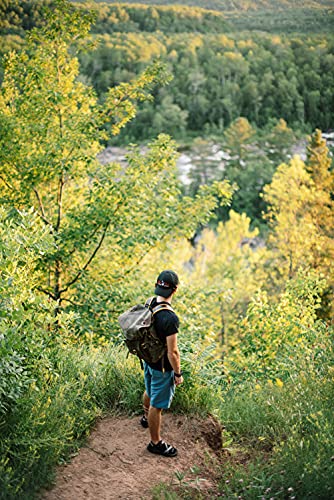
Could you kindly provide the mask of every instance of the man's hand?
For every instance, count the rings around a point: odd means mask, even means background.
[[[174,376],[174,381],[176,386],[177,386],[183,383],[184,380],[182,375],[179,377]]]

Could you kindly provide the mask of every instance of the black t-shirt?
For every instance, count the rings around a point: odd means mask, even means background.
[[[159,338],[165,343],[167,337],[172,335],[178,333],[179,325],[179,320],[175,312],[166,309],[158,312],[154,315],[154,323],[156,332]],[[155,363],[148,363],[150,367],[156,370],[162,371],[162,367],[166,371],[172,371],[172,368],[168,359],[167,352],[164,356],[164,361],[162,364],[162,359]],[[155,307],[158,303],[156,297],[152,301],[151,307]],[[166,302],[159,302],[159,306],[161,304],[169,304]]]

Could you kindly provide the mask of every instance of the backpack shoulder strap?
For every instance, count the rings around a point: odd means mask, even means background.
[[[156,296],[151,296],[153,297],[148,298],[145,303],[145,307],[151,308],[151,305],[155,297]]]
[[[168,303],[158,304],[152,308],[151,305],[155,297],[155,296],[148,298],[145,303],[145,307],[147,307],[152,310],[153,315],[162,310],[169,310],[173,312],[174,311],[171,305],[167,304]]]
[[[154,316],[157,312],[158,312],[162,310],[169,310],[173,312],[173,308],[168,304],[157,304],[152,310]]]

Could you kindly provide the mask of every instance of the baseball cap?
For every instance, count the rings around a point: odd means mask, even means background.
[[[169,270],[165,270],[160,273],[157,279],[155,286],[155,294],[163,297],[168,298],[177,287],[179,283],[178,275],[173,271]]]

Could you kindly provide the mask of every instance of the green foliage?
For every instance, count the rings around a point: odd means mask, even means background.
[[[52,479],[55,465],[69,458],[88,433],[97,416],[112,412],[131,415],[140,413],[142,409],[141,399],[144,388],[143,377],[137,357],[127,357],[125,348],[115,348],[110,345],[106,348],[97,348],[93,346],[78,346],[69,340],[64,344],[64,333],[51,348],[44,349],[44,357],[49,356],[49,366],[47,371],[39,376],[36,371],[32,375],[32,379],[6,417],[6,423],[1,425],[0,438],[0,483],[2,498],[13,499],[19,496],[31,497],[45,484]],[[218,403],[207,376],[208,372],[201,372],[200,366],[210,353],[201,352],[189,357],[189,374],[186,366],[190,388],[179,392],[175,402],[176,411],[204,415]],[[26,345],[27,356],[31,359],[34,354]]]
[[[15,405],[32,381],[32,372],[38,369],[42,372],[48,365],[48,360],[43,354],[43,350],[50,341],[45,337],[44,322],[52,322],[52,307],[45,299],[38,296],[34,289],[38,284],[39,274],[34,272],[37,262],[50,247],[51,243],[45,228],[41,227],[35,214],[29,213],[16,213],[14,217],[1,208],[0,217],[0,295],[1,299],[0,326],[0,351],[1,355],[0,374],[0,422],[3,427],[5,415]]]
[[[126,143],[145,140],[161,132],[170,133],[181,139],[187,134],[220,133],[241,115],[262,129],[273,119],[283,118],[293,128],[320,128],[325,131],[331,127],[331,119],[333,79],[333,44],[332,27],[325,33],[317,35],[317,25],[313,30],[307,22],[318,18],[321,26],[334,18],[333,10],[329,11],[313,3],[305,19],[301,11],[293,11],[288,3],[280,10],[263,12],[249,9],[249,4],[244,9],[230,15],[242,18],[234,30],[227,29],[222,14],[204,10],[175,7],[159,7],[100,4],[79,5],[83,16],[89,5],[97,16],[96,31],[91,37],[101,42],[96,50],[86,44],[85,53],[80,55],[82,81],[90,82],[102,101],[109,88],[130,80],[141,73],[146,65],[159,58],[167,64],[175,78],[167,90],[155,92],[155,102],[146,102],[139,107],[138,119],[114,141]],[[291,16],[302,24],[291,28],[291,35],[287,34],[285,26],[280,27],[277,16]],[[243,13],[256,24],[255,30],[249,31],[246,23],[243,27]],[[6,38],[6,42],[12,46],[17,42],[11,38]],[[271,30],[277,34],[266,34],[262,30]],[[13,33],[7,30],[6,37],[14,37]]]
[[[225,391],[224,403],[221,407],[221,417],[237,447],[252,447],[259,459],[252,459],[247,466],[225,473],[221,489],[229,496],[243,495],[247,490],[247,498],[257,498],[259,494],[265,498],[275,496],[285,498],[287,494],[308,497],[327,498],[333,490],[333,464],[331,460],[330,437],[333,431],[332,415],[333,411],[333,330],[315,318],[319,304],[319,294],[324,284],[314,276],[305,274],[287,284],[287,288],[277,303],[267,300],[257,300],[250,306],[247,318],[240,323],[242,336],[238,345],[231,350],[226,358],[228,384]],[[269,460],[260,457],[263,452],[271,454]]]
[[[306,163],[296,158],[280,166],[264,194],[269,207],[272,253],[263,244],[246,215],[230,211],[228,221],[193,238],[199,226],[207,224],[213,212],[229,202],[232,189],[226,179],[238,182],[241,188],[235,206],[259,213],[258,194],[271,178],[273,167],[288,156],[295,137],[287,123],[330,123],[332,40],[265,36],[184,34],[151,34],[163,19],[176,18],[173,29],[187,29],[194,18],[216,20],[215,15],[193,10],[183,20],[179,9],[113,7],[113,25],[151,30],[150,34],[104,34],[104,46],[95,53],[82,56],[86,78],[79,74],[79,63],[73,51],[86,44],[92,16],[61,0],[54,4],[42,29],[30,32],[25,52],[9,54],[0,98],[1,194],[0,235],[0,498],[31,498],[51,477],[56,464],[70,457],[97,417],[111,411],[132,414],[140,412],[143,381],[138,361],[121,347],[117,315],[135,301],[143,301],[153,292],[152,285],[161,268],[174,268],[182,279],[174,305],[181,319],[180,345],[185,382],[176,393],[175,410],[203,415],[209,412],[219,416],[225,427],[225,445],[231,453],[252,450],[242,468],[224,469],[221,488],[226,496],[328,498],[333,495],[333,330],[318,319],[324,291],[332,285],[331,257],[333,205],[330,198],[333,182],[329,153],[319,131],[311,138]],[[122,137],[145,137],[140,126],[151,134],[160,128],[183,135],[187,129],[213,131],[229,154],[223,176],[215,161],[200,165],[210,146],[202,140],[196,143],[199,158],[191,196],[184,196],[176,174],[176,145],[163,133],[142,149],[132,146],[123,164],[101,165],[95,157],[112,135],[118,134],[136,113],[138,101],[143,103],[138,115],[142,121]],[[15,26],[10,37],[22,32],[19,3],[4,4]],[[146,62],[160,55],[172,69],[180,69],[172,83],[165,66],[159,62],[143,71]],[[169,90],[156,90],[156,85],[170,82]],[[247,185],[251,185],[257,196],[247,198]],[[254,127],[270,124],[261,135]],[[109,11],[108,5],[99,12],[104,17]],[[26,3],[29,20],[33,5]],[[87,82],[94,81],[98,95]]]
[[[307,4],[303,2],[300,6],[295,5],[295,2],[288,2],[282,9],[273,11],[267,8],[263,10],[257,10],[242,12],[238,11],[234,12],[226,13],[226,19],[233,30],[252,30],[265,31],[271,33],[289,33],[293,34],[297,32],[306,33],[332,33],[334,22],[334,13],[333,6],[328,3],[323,5]]]
[[[333,3],[329,0],[325,1],[305,1],[289,2],[284,0],[278,1],[256,1],[242,0],[238,1],[212,0],[184,0],[181,5],[192,7],[189,11],[200,11],[198,8],[211,9],[216,12],[210,13],[216,15],[221,12],[224,16],[224,25],[220,20],[220,28],[212,17],[207,16],[204,26],[200,28],[196,24],[197,18],[193,19],[194,26],[200,31],[205,30],[205,25],[209,24],[211,30],[221,31],[223,26],[225,32],[227,27],[235,31],[247,30],[266,31],[272,33],[290,33],[301,32],[305,33],[332,32],[334,21]],[[175,6],[176,2],[172,0],[151,0],[143,1],[131,0],[125,4],[120,5],[117,0],[108,0],[99,2],[100,11],[106,11],[116,4],[119,10],[126,8],[132,12],[144,7],[148,10],[147,14],[149,18],[151,13],[147,6],[153,4],[155,12],[163,16],[164,10],[172,10],[177,13]],[[146,29],[151,29],[158,21],[153,15],[153,19],[146,22]],[[129,23],[127,18],[125,24],[129,30],[138,29],[138,23]],[[174,30],[174,24],[182,26],[184,31],[187,27],[187,23],[177,22],[171,23],[171,29]],[[124,17],[118,25],[122,30]],[[128,4],[135,4],[130,10]]]
[[[203,304],[202,314],[211,318],[213,325],[208,326],[208,332],[203,334],[204,338],[211,331],[215,332],[218,352],[222,355],[224,350],[234,344],[239,335],[238,319],[246,314],[248,304],[256,292],[266,281],[265,262],[269,255],[258,237],[258,230],[250,230],[250,219],[231,210],[229,214],[229,220],[224,223],[220,222],[215,230],[204,229],[191,256],[192,267],[188,277],[191,284],[196,283],[198,288],[196,296],[204,299]],[[207,323],[203,320],[199,323],[203,326]],[[189,329],[191,331],[194,325],[191,325]]]
[[[88,7],[97,11],[97,16],[96,24],[92,31],[99,33],[128,32],[139,32],[137,31],[150,32],[159,31],[168,33],[193,32],[220,32],[224,30],[228,30],[228,26],[223,15],[218,12],[206,10],[206,9],[182,6],[178,5],[161,7],[136,4],[132,6],[118,3],[115,5],[105,3],[101,4],[93,4],[89,3],[81,3],[80,7],[85,9]]]
[[[52,305],[46,299],[39,296],[35,291],[39,278],[38,272],[35,272],[36,264],[52,244],[48,233],[34,214],[21,212],[11,213],[1,208],[0,217],[0,295],[1,299],[0,330],[0,429],[1,438],[0,484],[1,498],[14,498],[25,478],[16,473],[16,468],[11,458],[15,452],[15,445],[10,453],[6,453],[11,445],[8,437],[12,429],[11,419],[33,384],[49,372],[51,363],[47,352],[55,341],[49,337],[48,328],[54,321]],[[23,411],[22,424],[25,419]]]
[[[259,382],[275,381],[279,379],[286,380],[298,370],[306,371],[309,363],[313,362],[316,368],[321,370],[321,359],[318,354],[322,352],[322,338],[318,338],[320,326],[316,319],[316,313],[321,301],[320,296],[325,284],[323,280],[319,280],[311,273],[302,272],[295,280],[288,281],[284,292],[277,303],[272,303],[265,295],[257,297],[249,307],[247,315],[240,323],[240,339],[230,356],[226,367],[231,379],[237,384],[250,378]],[[243,361],[236,372],[233,364],[238,363],[238,355]],[[293,352],[293,362],[289,361]]]
[[[31,0],[2,0],[0,8],[0,35],[5,34],[24,34],[24,31],[31,29],[35,26],[41,24],[41,18],[43,14],[43,6],[47,4],[47,0],[29,1]]]
[[[118,164],[100,165],[95,155],[103,149],[103,142],[108,136],[105,125],[115,136],[135,114],[137,102],[151,99],[150,91],[155,84],[169,81],[169,76],[162,64],[158,63],[149,67],[139,76],[129,83],[122,83],[108,90],[102,103],[98,102],[93,89],[78,80],[78,60],[73,57],[70,47],[75,40],[82,41],[88,33],[91,17],[62,0],[58,0],[56,9],[48,13],[48,23],[41,30],[32,30],[26,52],[9,54],[0,100],[0,120],[2,125],[0,161],[1,165],[2,201],[17,208],[34,206],[35,210],[52,235],[54,247],[38,261],[41,272],[40,289],[57,303],[58,311],[64,301],[71,304],[81,302],[80,290],[74,288],[94,265],[100,274],[102,266],[109,271],[104,275],[111,283],[116,282],[133,267],[132,256],[137,255],[138,261],[152,248],[171,233],[186,235],[194,231],[200,222],[206,223],[221,198],[230,198],[230,192],[227,183],[217,183],[208,188],[203,187],[194,200],[181,196],[175,169],[176,147],[165,134],[149,145],[147,153],[143,154],[134,146],[128,155],[126,168]],[[98,262],[102,247],[106,247],[103,255],[104,263]],[[85,292],[84,309],[91,311]],[[136,225],[136,236],[132,231]]]
[[[274,121],[264,130],[254,129],[246,118],[237,118],[225,131],[223,136],[219,135],[211,139],[197,138],[191,144],[187,153],[190,159],[191,167],[186,177],[185,190],[190,195],[195,195],[200,185],[223,179],[230,181],[235,190],[230,206],[218,207],[216,213],[218,220],[228,220],[231,209],[239,213],[245,213],[251,220],[253,227],[265,228],[265,222],[262,215],[267,209],[266,201],[263,195],[263,187],[270,183],[276,168],[280,161],[291,155],[292,149],[297,140],[293,131],[289,128],[284,120]]]
[[[327,7],[333,6],[331,0],[297,0],[292,3],[286,0],[255,0],[257,1],[249,0],[186,0],[182,3],[186,5],[191,5],[225,11],[250,11],[267,9],[270,10],[276,10],[289,9],[292,7],[313,7],[318,6],[320,9],[322,6]],[[156,5],[172,5],[176,2],[172,0],[146,0],[148,1],[129,0],[129,4],[133,3],[138,4],[144,3],[149,5],[153,3]],[[102,3],[109,3],[107,4],[120,3],[116,0],[101,0]]]
[[[168,95],[169,102],[187,114],[186,129],[189,134],[219,134],[241,115],[262,129],[273,119],[283,118],[289,125],[298,128],[308,126],[328,129],[331,125],[331,102],[329,89],[333,87],[332,73],[330,69],[333,56],[333,41],[331,36],[266,35],[262,33],[238,33],[214,35],[210,34],[187,34],[165,35],[161,33],[149,34],[136,33],[103,35],[100,46],[95,53],[82,57],[82,73],[93,83],[99,94],[103,95],[108,85],[116,85],[121,77],[128,79],[141,70],[144,64],[158,56],[168,64],[175,77],[168,88],[158,93],[154,103],[147,103],[139,109],[141,118],[152,129],[152,121]],[[126,141],[146,138],[138,123],[134,122],[118,140]],[[314,94],[314,82],[317,82],[317,95]],[[182,138],[182,130],[174,130]],[[173,113],[179,113],[175,107]]]
[[[333,376],[331,367],[333,360],[333,333],[320,325],[317,328],[316,352],[311,359],[305,351],[306,362],[300,367],[300,357],[290,347],[289,359],[285,359],[291,375],[283,384],[279,378],[272,384],[265,383],[258,385],[250,380],[239,387],[238,392],[226,397],[222,410],[222,418],[233,437],[235,446],[250,447],[257,451],[258,459],[252,459],[246,467],[239,467],[224,474],[222,489],[227,496],[242,495],[247,490],[247,498],[257,498],[259,494],[267,498],[274,496],[285,499],[288,494],[302,497],[329,498],[334,487],[332,452],[330,444],[333,427],[332,415],[333,411]],[[269,454],[269,460],[263,457]]]
[[[80,441],[86,435],[97,416],[107,411],[126,412],[130,413],[138,411],[143,390],[139,364],[125,358],[125,351],[110,350],[99,351],[93,348],[64,345],[63,340],[59,339],[59,345],[47,350],[51,367],[41,378],[34,378],[6,417],[6,426],[1,428],[1,453],[0,470],[2,498],[16,498],[20,495],[31,496],[52,477],[54,467],[59,461],[68,458]],[[28,352],[30,358],[35,354]]]
[[[216,349],[214,335],[208,335],[205,343],[200,339],[196,339],[193,330],[191,337],[189,334],[191,330],[185,329],[185,334],[180,342],[181,348],[182,369],[184,373],[184,377],[185,383],[179,387],[175,395],[175,402],[172,404],[176,411],[188,414],[199,415],[204,417],[209,413],[217,413],[219,408],[223,401],[221,389],[217,383],[220,379],[219,374],[222,369],[222,362],[216,356]],[[211,345],[206,344],[211,336]]]
[[[223,177],[227,179],[233,184],[237,184],[238,188],[234,196],[231,207],[234,210],[239,213],[245,213],[251,218],[252,222],[258,225],[262,222],[262,214],[266,207],[261,196],[264,185],[270,182],[276,166],[273,161],[267,153],[268,147],[263,139],[259,140],[255,130],[245,118],[238,118],[225,130],[222,142],[223,150],[229,154],[229,158],[225,163]],[[223,208],[220,212],[222,218],[227,219],[227,211]],[[278,145],[269,150],[272,152],[279,152],[280,147]],[[273,129],[273,135],[277,137]]]
[[[220,32],[232,29],[236,31],[245,30],[255,30],[273,32],[330,32],[333,26],[334,18],[333,6],[330,0],[326,2],[269,2],[229,2],[217,0],[206,1],[200,0],[191,0],[182,2],[182,10],[176,2],[166,0],[148,1],[142,2],[134,0],[125,4],[114,1],[91,2],[79,3],[84,8],[91,8],[97,11],[97,21],[93,31],[101,33],[106,33],[114,31],[144,31],[183,32],[188,31],[209,32]],[[23,34],[24,30],[40,25],[43,19],[43,6],[51,4],[50,0],[41,0],[33,2],[28,0],[3,1],[0,12],[0,24],[2,32]],[[155,7],[149,7],[152,2]]]
[[[311,268],[323,273],[328,281],[328,288],[322,306],[322,317],[330,317],[333,275],[331,263],[333,259],[333,223],[334,205],[331,195],[334,175],[331,169],[331,159],[325,142],[321,137],[320,131],[316,131],[310,139],[308,149],[308,159],[306,164],[297,157],[293,158],[289,165],[283,164],[278,167],[271,184],[265,187],[264,196],[268,206],[268,212],[266,216],[272,230],[268,241],[272,247],[278,250],[274,265],[282,283],[288,277],[293,277],[299,269],[307,269]]]

